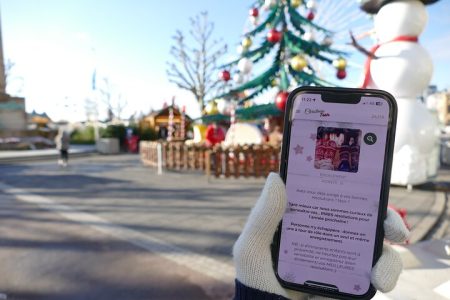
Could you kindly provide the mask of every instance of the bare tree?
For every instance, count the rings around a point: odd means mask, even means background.
[[[119,93],[117,96],[117,100],[114,107],[114,112],[118,119],[121,119],[123,110],[125,109],[128,104],[128,103],[123,97],[122,93]]]
[[[89,121],[96,121],[98,117],[98,109],[96,101],[93,100],[89,98],[86,98],[85,100],[84,109],[85,107],[86,119]]]
[[[171,49],[170,53],[173,57],[173,62],[168,62],[167,74],[170,82],[174,83],[180,88],[190,91],[195,97],[201,110],[203,110],[205,98],[210,95],[218,85],[219,81],[217,74],[217,62],[220,57],[226,53],[228,47],[219,40],[213,40],[212,36],[214,24],[208,20],[208,12],[202,12],[190,20],[191,26],[189,33],[193,41],[186,41],[184,34],[178,29],[173,37],[175,44]]]
[[[7,61],[5,63],[5,72],[4,77],[5,75],[5,81],[6,81],[11,77],[12,69],[14,68],[15,64],[11,59],[7,59]]]
[[[127,105],[127,101],[123,98],[121,93],[117,91],[117,87],[111,83],[111,81],[106,77],[104,77],[101,85],[99,89],[101,95],[101,99],[107,107],[108,115],[108,119],[110,120],[114,119],[114,117],[120,120],[122,112]]]
[[[5,80],[6,87],[5,85],[5,90],[7,89],[11,90],[12,88],[11,87],[15,88],[12,92],[13,95],[21,94],[23,90],[24,81],[23,77],[19,76],[12,76],[12,71],[15,67],[15,63],[10,59],[8,59],[5,63],[5,72],[4,76]],[[14,84],[12,83],[17,82]]]

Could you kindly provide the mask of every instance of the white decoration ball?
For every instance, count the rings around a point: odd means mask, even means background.
[[[419,36],[423,31],[428,20],[427,12],[423,3],[419,1],[401,0],[384,5],[374,17],[374,25],[377,37],[381,43],[391,40],[399,36]]]
[[[315,37],[313,32],[311,31],[307,31],[309,32],[305,32],[302,37],[303,37],[304,40],[309,41],[313,41]]]
[[[244,77],[242,73],[237,73],[233,75],[233,81],[237,84],[242,84],[244,81]]]
[[[265,0],[264,6],[267,8],[271,8],[276,5],[277,1],[275,0]]]
[[[242,58],[238,63],[238,67],[239,71],[245,74],[247,74],[251,72],[253,65],[252,61],[250,59],[246,58]]]
[[[257,26],[259,22],[259,18],[257,17],[251,16],[250,19],[251,23],[256,26],[256,24]]]
[[[217,100],[216,99],[217,107],[217,108],[220,114],[228,114],[230,113],[231,105],[230,101],[227,100],[222,98]]]
[[[309,0],[309,2],[308,0],[306,4],[307,8],[308,8],[312,10],[316,8],[317,6],[316,1],[314,0]]]
[[[331,46],[333,44],[333,40],[331,36],[325,36],[322,41],[322,45],[329,46]]]

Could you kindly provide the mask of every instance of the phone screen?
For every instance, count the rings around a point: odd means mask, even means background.
[[[286,178],[287,206],[282,222],[280,244],[277,268],[279,277],[287,282],[314,287],[316,282],[337,288],[341,293],[364,295],[369,289],[375,242],[389,119],[389,102],[383,98],[373,97],[362,97],[357,104],[322,102],[320,94],[310,94],[300,93],[295,98],[292,111],[287,172]]]

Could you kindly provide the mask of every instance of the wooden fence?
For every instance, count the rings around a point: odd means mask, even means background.
[[[158,144],[161,148],[162,167],[167,169],[178,170],[206,170],[206,157],[209,149],[203,146],[189,145],[191,146],[186,145],[182,142],[163,142],[141,141],[139,146],[141,159],[144,165],[152,166],[156,167],[158,164]]]
[[[279,168],[280,148],[276,148],[266,145],[247,145],[243,146],[236,146],[223,149],[219,147],[212,152],[210,157],[211,163],[211,175],[218,177],[223,176],[227,178],[230,177],[247,177],[251,176],[256,177],[265,177],[271,172],[278,172]]]
[[[279,168],[280,148],[267,145],[250,145],[221,148],[223,147],[208,148],[203,146],[187,145],[181,142],[156,142],[140,141],[140,153],[143,164],[156,167],[158,164],[158,144],[161,149],[162,167],[171,170],[203,170],[209,176],[222,177],[265,177],[271,172],[278,172]]]
[[[139,146],[139,151],[141,160],[144,165],[156,167],[158,163],[158,152],[157,148],[158,142],[144,141],[140,141]]]

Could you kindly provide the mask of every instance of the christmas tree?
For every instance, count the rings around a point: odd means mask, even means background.
[[[240,48],[240,57],[233,61],[223,66],[219,75],[223,81],[227,82],[232,78],[231,73],[235,73],[233,77],[233,83],[227,92],[220,96],[237,100],[239,104],[244,104],[271,88],[278,88],[279,92],[275,101],[278,108],[284,111],[289,88],[302,85],[330,86],[334,85],[319,76],[313,65],[312,61],[320,61],[327,64],[332,64],[337,70],[336,76],[340,79],[346,78],[346,61],[343,57],[346,53],[333,49],[332,40],[333,32],[314,23],[314,19],[316,12],[316,1],[310,0],[304,3],[300,0],[258,0],[250,10],[249,14],[254,27],[244,35]],[[261,62],[266,57],[271,57],[271,63],[265,70],[254,76],[250,75],[254,64]],[[251,47],[258,38],[262,40],[257,46]],[[316,33],[323,38],[317,42],[314,37]],[[302,15],[299,11],[307,12]]]

